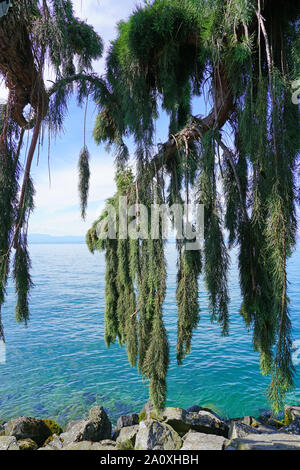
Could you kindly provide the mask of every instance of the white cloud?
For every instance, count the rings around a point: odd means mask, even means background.
[[[105,158],[99,154],[96,159],[91,158],[91,176],[89,198],[90,206],[87,211],[87,218],[85,222],[81,221],[80,214],[78,188],[78,176],[77,163],[65,163],[63,167],[51,169],[51,188],[49,182],[47,170],[33,169],[33,178],[35,182],[36,192],[35,202],[36,210],[31,216],[29,228],[30,233],[43,233],[53,235],[84,235],[91,224],[99,215],[104,206],[104,200],[113,195],[115,190],[113,160],[111,156]],[[111,40],[115,39],[117,32],[117,23],[121,20],[126,20],[135,8],[138,2],[134,0],[122,0],[117,1],[107,0],[73,0],[74,9],[77,16],[91,24],[104,40],[106,51]],[[94,63],[95,71],[102,75],[104,71],[104,57]],[[64,140],[72,145],[72,139],[76,140],[77,136],[72,131],[65,134]],[[7,88],[0,82],[0,98],[7,99]],[[51,78],[51,69],[46,72],[47,78]],[[54,152],[60,153],[59,144]],[[79,112],[76,117],[80,116]]]
[[[114,170],[112,158],[103,163],[103,158],[97,158],[97,160],[92,159],[90,167],[91,171],[89,198],[89,203],[90,207],[88,207],[86,221],[81,220],[80,213],[78,187],[78,172],[75,164],[66,166],[62,169],[57,170],[55,169],[51,170],[51,187],[49,184],[49,178],[47,172],[39,173],[35,183],[36,192],[35,203],[36,209],[31,217],[29,229],[31,233],[44,233],[52,235],[84,235],[86,231],[92,223],[100,214],[104,206],[104,201],[109,197],[113,195],[115,191],[114,176]]]
[[[120,1],[102,0],[74,0],[73,2],[75,14],[82,19],[87,21],[87,23],[92,25],[97,33],[103,38],[106,52],[111,42],[117,36],[117,24],[122,20],[126,20],[128,18],[139,2],[135,0],[124,0]],[[100,75],[104,73],[105,69],[105,53],[103,58],[94,63],[94,69]]]

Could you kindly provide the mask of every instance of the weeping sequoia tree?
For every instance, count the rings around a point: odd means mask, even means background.
[[[198,279],[203,274],[209,296],[211,320],[219,322],[223,336],[229,333],[228,284],[229,248],[237,246],[242,303],[241,312],[247,328],[253,332],[253,347],[260,355],[261,373],[272,376],[267,395],[275,410],[279,410],[288,391],[292,389],[294,372],[291,356],[292,343],[288,293],[287,262],[295,246],[297,229],[296,209],[299,198],[299,110],[293,86],[300,77],[299,1],[241,0],[159,0],[146,2],[135,10],[128,21],[118,24],[118,35],[108,51],[105,77],[98,77],[92,70],[92,61],[102,55],[102,42],[92,27],[74,17],[71,0],[17,0],[0,2],[0,72],[9,91],[8,101],[1,106],[0,139],[0,307],[5,299],[5,291],[11,265],[17,296],[16,318],[26,323],[29,319],[30,261],[27,245],[28,219],[34,207],[34,185],[30,175],[31,164],[41,145],[46,130],[49,139],[61,130],[69,96],[75,91],[80,105],[90,96],[100,108],[94,128],[94,137],[97,143],[106,143],[115,152],[117,192],[87,234],[88,249],[105,251],[106,264],[105,340],[108,346],[116,341],[126,346],[129,360],[149,382],[150,396],[157,409],[164,406],[166,395],[166,379],[169,362],[169,345],[163,318],[163,306],[166,289],[166,267],[161,222],[158,237],[116,238],[99,236],[99,226],[105,231],[109,205],[114,207],[119,220],[119,196],[123,196],[131,204],[184,204],[193,200],[205,206],[204,243],[202,249],[189,251],[185,237],[177,240],[178,266],[176,299],[178,311],[177,360],[180,365],[191,349],[192,335],[199,322]],[[84,143],[79,160],[79,185],[83,218],[86,210],[89,186],[89,152]],[[169,140],[155,147],[156,122],[161,109],[169,116]],[[192,114],[192,107],[200,98],[212,107],[208,115]],[[126,143],[131,135],[134,139],[136,167],[134,173],[128,165],[130,156]],[[54,78],[47,89],[44,75],[46,65],[51,67]],[[24,150],[25,164],[21,164],[20,156]],[[0,335],[5,339],[1,322]],[[26,131],[28,145],[23,144]]]

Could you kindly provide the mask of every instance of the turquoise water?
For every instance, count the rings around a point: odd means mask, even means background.
[[[93,405],[100,404],[106,408],[113,423],[119,415],[140,410],[148,398],[148,389],[137,372],[128,365],[125,349],[116,345],[106,349],[104,342],[104,258],[102,254],[90,255],[85,245],[32,245],[30,249],[33,263],[32,275],[35,285],[31,299],[31,320],[27,328],[16,324],[14,317],[15,298],[12,283],[8,289],[8,298],[3,311],[3,319],[6,335],[6,364],[0,364],[0,421],[23,415],[34,416],[39,418],[52,417],[62,424],[72,419],[82,418]],[[168,245],[167,253],[168,267],[168,287],[164,316],[171,348],[171,363],[168,378],[168,405],[186,407],[196,404],[213,408],[224,416],[257,415],[260,409],[268,408],[265,395],[268,379],[260,376],[258,355],[252,351],[251,333],[247,332],[239,314],[240,294],[234,254],[230,273],[231,317],[230,337],[221,338],[219,327],[210,323],[207,305],[207,295],[201,281],[199,292],[201,308],[201,319],[198,329],[194,334],[192,351],[181,368],[176,365],[176,309],[175,302],[176,280],[176,258],[174,245]],[[300,248],[291,259],[289,266],[291,309],[295,340],[300,340],[300,277]],[[300,402],[300,365],[296,365],[295,391],[287,396],[287,403]]]

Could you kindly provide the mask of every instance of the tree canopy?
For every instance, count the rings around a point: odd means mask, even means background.
[[[300,1],[239,0],[154,0],[135,9],[128,21],[119,23],[117,39],[112,42],[107,57],[105,78],[97,77],[91,70],[91,60],[102,55],[102,42],[92,28],[74,17],[71,0],[31,1],[12,1],[8,12],[0,20],[0,70],[10,90],[8,102],[2,111],[0,145],[0,242],[1,268],[0,305],[4,301],[11,247],[15,247],[13,274],[18,295],[17,319],[28,321],[28,293],[31,285],[29,256],[27,248],[27,219],[33,208],[34,189],[30,177],[30,167],[37,141],[45,124],[54,133],[61,128],[70,92],[77,90],[79,103],[90,94],[100,107],[94,129],[95,142],[104,142],[114,149],[117,167],[117,192],[109,201],[119,218],[118,198],[123,195],[130,203],[181,205],[194,200],[205,206],[204,246],[202,250],[188,251],[185,237],[177,241],[178,259],[177,293],[178,319],[177,360],[180,365],[191,349],[192,335],[199,322],[198,277],[203,273],[210,300],[211,320],[219,322],[224,336],[230,331],[228,272],[230,247],[237,246],[242,303],[241,312],[247,328],[253,330],[253,346],[260,354],[261,373],[272,376],[267,394],[275,409],[279,410],[287,391],[292,390],[294,370],[291,357],[292,343],[288,293],[287,262],[296,244],[297,224],[296,207],[299,202],[299,106],[292,101],[293,84],[300,76],[299,47]],[[126,345],[129,360],[150,383],[150,395],[156,408],[163,408],[166,399],[169,346],[163,319],[163,305],[166,289],[166,267],[163,237],[149,239],[98,238],[97,226],[107,215],[107,208],[86,235],[90,251],[104,250],[106,258],[106,278],[105,339],[108,345],[117,341]],[[87,202],[89,173],[89,155],[85,144],[80,155],[79,165],[81,204],[83,217]],[[169,115],[169,139],[155,150],[155,125],[161,109]],[[19,160],[24,130],[33,126],[32,138],[23,175]],[[201,114],[192,115],[193,100],[199,97],[211,104],[211,110],[205,117]],[[43,67],[50,62],[56,73],[55,83],[47,91],[43,79]],[[131,135],[135,141],[136,172],[127,167],[130,153],[125,143]],[[24,109],[30,103],[33,116],[24,118]],[[8,68],[8,53],[12,60]]]

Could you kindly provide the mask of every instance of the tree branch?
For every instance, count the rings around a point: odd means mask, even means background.
[[[171,137],[168,141],[162,144],[159,152],[151,161],[149,165],[152,171],[156,171],[162,167],[167,161],[173,157],[177,149],[177,141],[184,139],[187,143],[199,140],[210,130],[215,129],[221,129],[228,119],[233,111],[233,95],[224,67],[221,63],[214,71],[215,90],[214,97],[214,106],[210,113],[203,119],[194,118],[190,124],[175,135]]]

